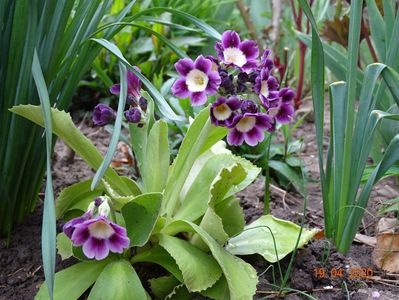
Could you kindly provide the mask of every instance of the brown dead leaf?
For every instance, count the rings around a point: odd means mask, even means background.
[[[398,227],[398,222],[396,219],[382,218],[378,223],[377,227],[377,231],[376,246],[373,252],[373,261],[376,266],[386,271],[394,273],[399,272],[399,234],[395,231]]]
[[[355,241],[369,246],[374,247],[376,246],[376,238],[361,234],[356,234],[355,237]]]

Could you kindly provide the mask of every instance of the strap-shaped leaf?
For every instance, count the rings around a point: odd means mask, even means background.
[[[87,300],[107,299],[134,300],[143,300],[147,299],[146,291],[144,289],[136,272],[129,262],[125,260],[118,260],[120,261],[113,262],[107,265],[101,273],[93,287]]]

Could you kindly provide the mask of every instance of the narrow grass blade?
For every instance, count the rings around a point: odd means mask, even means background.
[[[91,186],[91,190],[94,190],[101,181],[108,167],[111,162],[116,149],[118,143],[122,125],[122,120],[126,102],[127,94],[127,70],[125,66],[121,62],[119,63],[120,77],[121,91],[120,91],[118,107],[117,114],[111,139],[109,147],[102,163],[96,173],[93,179]]]
[[[51,167],[52,145],[52,131],[51,108],[47,89],[36,51],[35,50],[32,67],[32,72],[39,96],[45,120],[46,140],[46,154],[47,174],[43,215],[42,234],[42,251],[43,265],[46,281],[48,288],[50,299],[53,299],[54,285],[55,262],[56,254],[56,222],[53,190],[52,183]]]

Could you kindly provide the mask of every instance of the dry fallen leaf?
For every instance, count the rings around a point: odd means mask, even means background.
[[[379,222],[377,226],[377,231],[376,246],[373,252],[373,261],[376,266],[386,271],[394,273],[399,271],[399,234],[395,230],[398,224],[398,220],[394,219],[382,218]]]

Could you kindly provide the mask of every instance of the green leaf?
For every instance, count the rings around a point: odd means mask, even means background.
[[[161,277],[153,278],[149,280],[151,290],[154,295],[155,295],[156,299],[165,299],[173,290],[177,285],[182,284],[173,276],[163,276]]]
[[[134,269],[128,261],[124,260],[113,262],[107,265],[101,273],[93,287],[87,300],[113,299],[124,300],[143,300],[147,299],[146,293],[141,283],[139,278]]]
[[[131,246],[143,246],[148,240],[154,228],[159,215],[162,199],[162,194],[158,193],[147,193],[136,197],[133,200],[122,207],[122,214],[126,223],[126,227]]]
[[[80,202],[84,202],[89,199],[92,201],[97,197],[101,195],[104,191],[104,186],[99,186],[94,190],[92,192],[90,188],[92,180],[87,180],[80,182],[76,183],[62,190],[59,196],[56,201],[56,205],[55,209],[57,218],[61,218],[67,211],[73,208]]]
[[[131,260],[132,263],[146,262],[153,263],[157,264],[161,266],[169,272],[181,282],[183,282],[183,277],[182,273],[176,263],[176,262],[168,252],[159,246],[155,246],[149,250],[139,253],[133,256]]]
[[[399,197],[392,199],[388,201],[386,201],[381,204],[384,206],[379,209],[379,213],[382,214],[390,212],[398,212],[399,210]]]
[[[39,96],[42,110],[44,117],[44,123],[46,135],[46,170],[47,174],[46,179],[45,198],[44,202],[42,231],[41,235],[42,241],[42,252],[43,266],[46,283],[48,287],[50,299],[53,299],[54,287],[54,278],[56,258],[56,221],[54,199],[54,195],[52,183],[51,161],[52,153],[52,123],[51,106],[47,89],[36,50],[35,49],[33,60],[32,69],[32,73]]]
[[[373,41],[376,48],[377,54],[378,52],[379,61],[385,61],[386,55],[386,51],[385,28],[385,24],[380,12],[376,4],[376,0],[366,0],[368,10],[369,20],[370,25],[371,37]]]
[[[72,247],[72,243],[70,239],[62,232],[57,235],[57,249],[58,253],[61,257],[62,260],[64,260],[72,256],[73,256]]]
[[[250,265],[239,258],[231,254],[224,249],[204,230],[196,224],[186,221],[179,220],[171,223],[162,231],[166,234],[172,234],[183,231],[193,231],[200,235],[200,236],[209,248],[213,256],[219,264],[226,278],[228,284],[230,296],[229,299],[234,300],[247,299],[251,299],[255,293],[258,279],[255,269]]]
[[[197,176],[195,178],[183,199],[180,207],[177,211],[174,217],[176,219],[183,219],[193,221],[202,216],[205,212],[210,202],[212,201],[211,206],[224,199],[231,187],[240,183],[246,177],[246,173],[242,166],[234,162],[232,154],[219,154],[209,158]],[[193,180],[190,176],[188,180]]]
[[[229,240],[226,246],[226,250],[235,255],[248,255],[257,253],[261,255],[268,261],[272,263],[279,261],[294,250],[300,229],[301,227],[289,221],[276,218],[270,215],[264,215],[244,228],[243,232]],[[311,240],[317,232],[316,230],[311,230],[303,229],[298,247],[301,247]],[[275,237],[276,247],[275,249],[272,234]]]
[[[160,112],[164,117],[170,120],[177,121],[181,121],[182,119],[181,117],[176,115],[174,111],[171,108],[168,103],[164,98],[148,79],[135,69],[133,67],[126,59],[118,48],[112,43],[104,39],[91,39],[101,45],[113,54],[131,71],[138,77],[147,88],[149,93],[153,98],[157,104]]]
[[[227,198],[215,205],[215,211],[220,218],[222,219],[223,227],[225,231],[230,237],[237,234],[243,230],[245,224],[244,213],[242,208],[241,208],[239,200],[234,196],[230,196],[232,197]]]
[[[125,66],[121,63],[119,63],[120,79],[120,92],[118,106],[115,123],[110,142],[107,152],[103,160],[94,177],[91,186],[91,190],[94,190],[100,182],[108,168],[111,162],[117,147],[121,130],[122,124],[123,114],[125,107],[127,95],[127,90],[128,86],[127,79],[127,71]]]
[[[141,174],[146,192],[162,192],[166,184],[168,176],[170,155],[168,139],[168,125],[162,119],[153,125],[150,131],[147,144],[151,146],[148,147],[144,157],[144,161],[141,170]]]
[[[306,189],[305,182],[304,182],[302,174],[298,174],[292,167],[285,163],[280,161],[273,160],[269,160],[269,167],[282,175],[290,181],[298,192],[303,196],[306,194]]]
[[[208,298],[218,300],[229,300],[229,290],[225,275],[224,277],[223,275],[216,283],[215,285],[205,291],[201,292],[202,295]]]
[[[184,282],[190,292],[191,291],[196,292],[204,290],[212,286],[221,276],[222,272],[217,262],[212,257],[188,242],[181,239],[163,234],[159,234],[159,243],[175,260],[182,273]]]
[[[54,300],[77,300],[96,280],[104,268],[109,262],[109,260],[102,260],[100,261],[81,262],[56,273],[55,275],[54,296]],[[35,297],[35,300],[42,300],[49,299],[48,292],[46,284],[42,284],[38,293]]]
[[[51,108],[53,124],[53,133],[59,137],[73,150],[86,161],[91,168],[98,169],[103,159],[100,153],[88,138],[86,138],[74,124],[69,114],[63,111]],[[43,127],[44,126],[43,115],[39,106],[29,105],[19,105],[10,109],[10,111],[24,117],[37,124]],[[106,180],[115,187],[128,195],[131,193],[130,188],[127,187],[125,182],[121,178],[110,166],[105,173]]]

